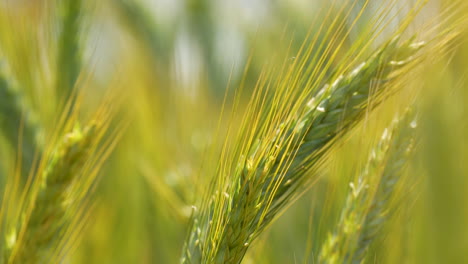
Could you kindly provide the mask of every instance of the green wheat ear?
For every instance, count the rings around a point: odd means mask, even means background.
[[[240,147],[248,151],[241,153],[238,165],[233,171],[225,172],[233,175],[229,180],[223,179],[212,188],[212,197],[207,197],[206,206],[194,216],[190,233],[187,238],[181,263],[240,263],[251,243],[291,200],[298,195],[298,190],[307,182],[306,173],[321,162],[328,152],[331,144],[340,138],[361,120],[364,113],[371,108],[368,103],[380,97],[389,87],[386,83],[397,77],[400,69],[412,61],[414,55],[422,47],[422,43],[413,43],[409,41],[402,44],[396,38],[386,44],[367,60],[352,71],[335,79],[328,84],[302,108],[304,113],[298,118],[287,119],[277,127],[272,128],[267,124],[262,124],[269,132],[264,136],[257,134],[251,145]],[[227,187],[222,185],[227,182]]]
[[[347,198],[346,204],[342,211],[340,220],[335,231],[328,238],[322,247],[318,263],[362,263],[365,259],[369,246],[381,230],[391,211],[389,201],[394,193],[395,185],[399,182],[404,168],[415,146],[415,131],[416,125],[413,114],[409,111],[399,120],[395,120],[390,128],[386,129],[381,139],[372,151],[365,170],[361,173],[357,182],[350,184],[352,189]],[[377,187],[373,193],[367,184],[372,178],[380,178]]]
[[[44,168],[39,172],[40,176],[37,180],[40,180],[36,197],[31,203],[29,210],[22,212],[22,221],[17,233],[12,231],[10,237],[14,237],[10,242],[8,246],[6,255],[9,263],[45,263],[51,258],[56,246],[60,243],[63,236],[64,229],[70,220],[69,216],[75,213],[66,210],[72,210],[70,204],[74,201],[68,202],[70,189],[74,180],[81,176],[86,164],[92,157],[92,152],[96,145],[96,140],[99,136],[99,130],[96,125],[91,125],[82,130],[78,126],[70,132],[64,135],[59,145],[52,153]]]

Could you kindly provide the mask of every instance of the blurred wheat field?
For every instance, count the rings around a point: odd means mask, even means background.
[[[0,0],[0,264],[46,263],[460,263],[468,263],[468,152],[468,85],[468,3],[463,0],[296,0],[292,1],[128,0]]]

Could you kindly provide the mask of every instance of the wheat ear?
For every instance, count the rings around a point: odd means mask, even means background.
[[[220,184],[214,185],[213,196],[205,199],[206,207],[194,215],[191,229],[186,241],[181,263],[240,263],[253,239],[261,232],[297,193],[297,189],[303,186],[307,178],[303,175],[319,163],[333,142],[338,139],[359,121],[369,107],[368,102],[381,96],[388,86],[384,84],[397,76],[398,70],[405,65],[422,45],[409,42],[400,45],[397,38],[385,45],[367,60],[348,74],[340,76],[321,90],[316,96],[311,99],[300,117],[295,120],[286,122],[276,128],[276,136],[272,138],[258,138],[246,154],[242,155],[233,173],[233,183],[227,183],[227,190]]]
[[[330,234],[323,246],[319,258],[319,263],[361,263],[365,260],[366,254],[370,244],[379,233],[389,215],[390,208],[389,201],[394,191],[396,185],[400,180],[402,172],[415,145],[415,132],[416,124],[412,115],[409,111],[401,120],[395,120],[391,127],[386,129],[379,142],[372,152],[365,169],[361,174],[357,182],[350,184],[352,189],[348,196],[337,227],[333,234]],[[373,193],[366,183],[376,177],[381,177],[378,185]]]
[[[67,219],[66,214],[70,214],[64,204],[67,202],[68,192],[74,179],[79,176],[92,151],[97,136],[95,125],[87,127],[83,130],[76,128],[70,133],[65,135],[60,145],[54,150],[52,155],[42,172],[36,198],[32,202],[32,207],[23,213],[22,220],[22,225],[16,235],[17,241],[7,248],[7,253],[8,263],[45,263],[56,245],[60,241],[62,229],[66,224]]]

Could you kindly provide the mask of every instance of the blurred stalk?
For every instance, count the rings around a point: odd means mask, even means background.
[[[35,155],[39,155],[38,142],[37,140],[41,130],[34,120],[34,117],[32,112],[27,105],[20,91],[13,86],[12,82],[8,79],[4,73],[1,73],[0,78],[0,128],[11,148],[18,151],[19,153],[22,174],[27,175],[31,168]]]
[[[213,93],[219,97],[223,96],[227,80],[226,76],[223,76],[223,72],[216,59],[216,52],[214,39],[215,33],[215,22],[212,15],[212,3],[208,0],[188,0],[187,5],[188,13],[187,24],[196,40],[200,45],[206,67],[206,71],[210,84],[210,88]]]
[[[125,26],[138,38],[141,40],[144,46],[149,52],[152,58],[152,61],[158,69],[155,70],[160,71],[169,65],[172,52],[173,37],[170,31],[164,30],[161,26],[157,24],[146,6],[136,0],[116,0],[111,2],[118,14],[120,19],[124,22]]]
[[[81,21],[83,9],[83,1],[79,0],[64,0],[59,3],[61,24],[61,29],[58,42],[59,42],[57,64],[57,73],[56,88],[61,103],[67,102],[72,94],[72,93],[81,70],[81,60],[80,37]]]

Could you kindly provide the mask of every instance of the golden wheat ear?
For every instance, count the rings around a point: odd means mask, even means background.
[[[252,243],[280,214],[289,205],[300,196],[302,190],[308,186],[312,178],[308,176],[324,163],[333,148],[368,114],[391,93],[406,86],[413,73],[417,72],[419,64],[426,55],[438,54],[453,41],[458,33],[450,34],[443,32],[431,36],[431,32],[437,28],[439,24],[429,26],[429,30],[420,32],[428,35],[429,43],[415,41],[415,37],[403,41],[401,35],[405,31],[402,29],[378,47],[374,53],[353,69],[348,65],[344,66],[328,79],[322,89],[318,91],[302,86],[298,80],[306,66],[294,63],[286,75],[275,76],[273,83],[266,81],[258,86],[274,86],[271,98],[268,93],[268,88],[255,90],[247,115],[241,127],[241,136],[232,142],[233,148],[225,147],[218,161],[219,165],[210,188],[201,203],[201,207],[194,211],[189,232],[185,241],[181,263],[240,263]],[[375,206],[376,210],[368,213],[367,230],[358,238],[361,250],[352,253],[357,259],[363,258],[374,233],[379,227],[373,225],[382,221],[380,212],[382,208]],[[392,190],[391,181],[384,178],[382,183]],[[379,198],[381,202],[388,199],[387,192]],[[342,63],[356,62],[355,58],[348,58]],[[452,26],[459,29],[463,24],[458,22]],[[409,23],[413,19],[409,17],[405,23]],[[323,70],[318,66],[317,72]]]
[[[300,113],[290,113],[276,128],[268,124],[262,124],[267,132],[264,136],[256,134],[252,144],[241,147],[246,153],[241,153],[239,163],[228,179],[220,179],[220,183],[214,185],[213,196],[209,198],[208,206],[199,215],[195,214],[189,236],[186,242],[182,263],[240,263],[250,244],[260,233],[298,194],[298,189],[304,186],[307,179],[305,174],[324,160],[331,145],[340,138],[361,120],[363,115],[371,108],[369,102],[380,98],[392,86],[386,84],[397,77],[400,70],[412,62],[414,56],[423,45],[407,41],[401,44],[397,37],[384,45],[363,63],[353,70],[337,77],[328,84],[317,94],[302,106],[295,107]]]

